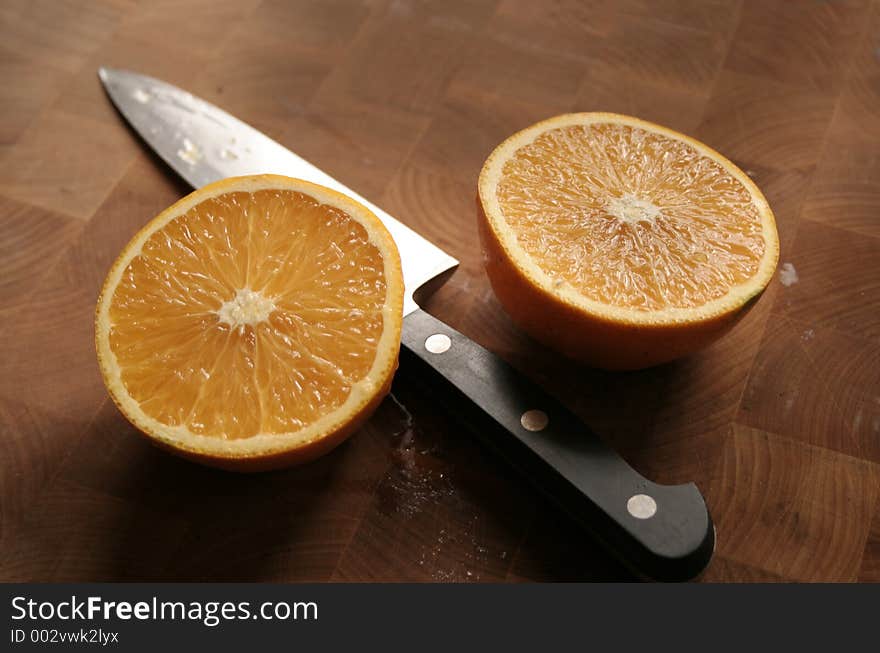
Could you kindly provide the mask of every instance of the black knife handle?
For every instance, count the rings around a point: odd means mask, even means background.
[[[475,429],[475,435],[501,454],[539,488],[593,533],[617,557],[640,576],[667,581],[687,580],[699,574],[709,562],[714,549],[714,527],[703,498],[694,483],[674,486],[657,485],[641,476],[570,411],[492,353],[420,309],[405,317],[402,345],[436,371],[502,429]]]

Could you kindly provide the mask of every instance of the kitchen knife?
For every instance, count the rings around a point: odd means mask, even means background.
[[[385,223],[400,251],[406,289],[402,345],[454,387],[454,392],[495,423],[474,431],[489,447],[500,452],[538,487],[591,531],[609,550],[640,576],[662,580],[685,580],[700,574],[712,556],[715,540],[714,527],[701,494],[693,483],[674,486],[658,485],[642,477],[557,400],[553,399],[498,357],[419,308],[413,293],[448,275],[458,265],[456,260],[385,212],[283,146],[220,109],[170,84],[128,71],[100,67],[99,76],[111,100],[139,135],[182,177],[195,188],[226,177],[273,172],[314,182],[347,194],[369,207]]]

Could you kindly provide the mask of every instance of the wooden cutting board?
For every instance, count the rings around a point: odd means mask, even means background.
[[[284,1],[171,2],[6,0],[0,13],[0,495],[0,580],[77,581],[142,580],[365,580],[480,581],[629,579],[625,572],[561,514],[471,438],[465,425],[433,404],[431,386],[402,365],[391,396],[363,430],[328,457],[297,470],[243,477],[196,467],[154,449],[135,434],[108,400],[98,375],[93,346],[93,306],[108,266],[138,227],[189,190],[136,140],[110,106],[95,75],[99,65],[128,68],[167,80],[215,102],[317,164],[462,259],[461,268],[425,308],[497,353],[561,398],[646,475],[662,483],[697,482],[717,523],[717,551],[704,580],[880,581],[880,9],[870,0],[536,2]],[[631,113],[695,136],[724,153],[756,179],[777,215],[784,269],[745,320],[711,349],[687,360],[639,373],[605,373],[581,367],[543,349],[518,331],[503,314],[482,272],[475,225],[476,176],[485,157],[504,137],[539,119],[579,109]]]

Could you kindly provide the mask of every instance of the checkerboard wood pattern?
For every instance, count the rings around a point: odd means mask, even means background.
[[[626,573],[577,528],[471,438],[454,416],[432,404],[431,384],[402,365],[393,393],[365,428],[332,454],[301,469],[244,477],[200,468],[154,449],[134,433],[104,393],[94,356],[93,311],[99,286],[114,256],[142,224],[188,190],[128,130],[105,97],[95,73],[99,65],[128,68],[168,80],[220,105],[330,172],[460,258],[462,267],[425,305],[428,310],[509,361],[562,399],[647,476],[665,483],[697,482],[717,523],[717,552],[703,579],[710,581],[880,581],[880,2],[868,0],[573,0],[529,1],[299,0],[82,1],[4,0],[0,16],[0,580],[78,581],[167,580],[490,581],[628,579]],[[475,223],[476,175],[486,155],[507,135],[551,114],[590,110],[623,111],[685,131],[726,154],[754,177],[777,214],[784,262],[795,266],[799,282],[785,286],[777,279],[735,330],[701,355],[656,369],[626,374],[598,372],[566,361],[529,340],[505,318],[482,272]]]

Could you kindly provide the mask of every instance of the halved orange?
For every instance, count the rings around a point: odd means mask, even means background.
[[[156,444],[202,463],[235,470],[269,469],[307,461],[331,450],[362,424],[388,391],[397,364],[402,320],[403,283],[398,250],[384,226],[367,208],[334,190],[274,174],[226,179],[199,189],[159,214],[128,243],[110,270],[96,308],[96,345],[102,375],[112,398],[126,418]]]
[[[479,177],[480,226],[487,273],[499,300],[512,319],[538,340],[589,365],[611,369],[636,369],[669,361],[704,347],[731,327],[772,278],[780,250],[773,213],[760,190],[739,167],[701,142],[663,127],[627,116],[605,113],[583,113],[558,116],[532,126],[505,140],[488,158]]]

